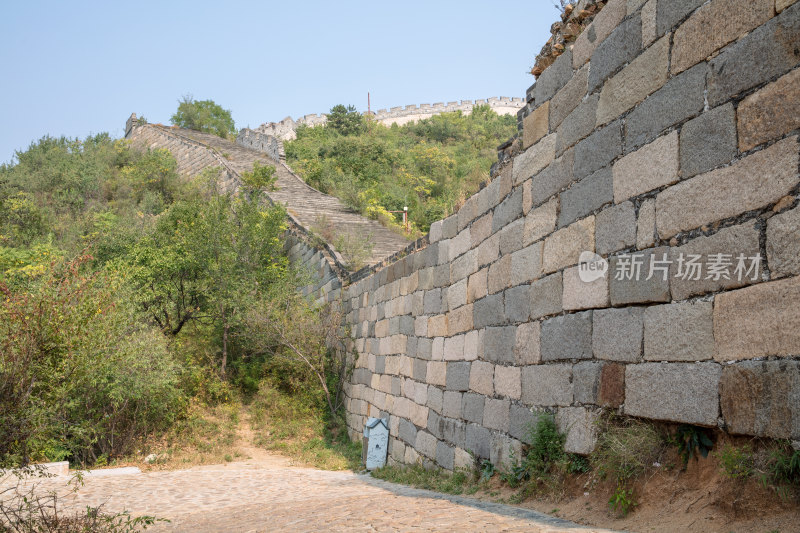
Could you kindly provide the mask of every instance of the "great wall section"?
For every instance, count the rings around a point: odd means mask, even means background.
[[[371,121],[388,126],[395,124],[399,126],[434,116],[442,113],[460,111],[465,114],[471,113],[474,106],[487,105],[499,115],[513,115],[526,105],[522,98],[494,97],[487,99],[474,101],[466,100],[444,103],[412,105],[393,107],[389,109],[381,109],[374,113],[368,115]],[[308,114],[296,120],[288,117],[279,122],[265,123],[252,131],[285,140],[291,140],[296,138],[296,128],[302,125],[312,127],[325,124],[328,116],[324,114]]]
[[[347,421],[352,439],[359,439],[368,415],[389,418],[391,462],[471,467],[476,456],[499,464],[521,454],[527,427],[543,412],[552,413],[567,436],[566,451],[587,454],[595,445],[598,418],[605,409],[651,420],[718,428],[729,433],[800,441],[800,4],[793,0],[611,0],[526,92],[519,138],[503,146],[491,181],[450,217],[434,224],[427,236],[412,244],[371,226],[386,242],[359,273],[346,273],[333,248],[315,249],[305,235],[319,210],[339,217],[343,226],[369,223],[305,184],[287,168],[263,131],[246,141],[249,148],[193,132],[131,122],[127,137],[145,145],[171,148],[184,174],[219,165],[230,188],[256,159],[272,160],[279,169],[278,189],[271,199],[286,204],[292,219],[291,256],[316,273],[318,281],[308,292],[341,306],[358,355],[347,393]],[[582,252],[594,268],[579,269]]]

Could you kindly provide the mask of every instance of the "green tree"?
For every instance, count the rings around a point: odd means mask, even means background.
[[[216,168],[205,173],[206,189],[195,198],[177,202],[161,217],[154,232],[136,244],[130,256],[138,302],[167,336],[177,336],[190,321],[199,321],[219,331],[220,357],[219,368],[221,376],[226,374],[229,358],[230,332],[238,327],[244,309],[260,294],[282,280],[288,265],[283,253],[281,236],[286,227],[286,212],[279,206],[264,206],[258,194],[235,195],[221,192],[216,187]]]
[[[184,128],[213,134],[226,138],[236,134],[235,124],[230,110],[226,110],[211,100],[195,101],[191,95],[187,95],[182,98],[175,114],[170,117],[171,124]]]
[[[356,109],[353,105],[345,106],[340,104],[332,107],[327,117],[327,122],[326,126],[332,129],[342,135],[347,136],[364,132],[364,118]]]

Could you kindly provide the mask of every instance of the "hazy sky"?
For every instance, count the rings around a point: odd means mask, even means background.
[[[499,4],[493,1],[363,2],[350,1],[218,2],[191,1],[83,2],[6,1],[0,7],[0,162],[9,162],[16,151],[45,135],[79,137],[104,131],[121,138],[126,118],[133,111],[153,122],[167,123],[181,96],[190,93],[197,99],[212,99],[232,112],[238,128],[327,110],[340,102],[366,110],[367,91],[371,92],[373,110],[394,106],[504,96],[522,97],[534,78],[528,72],[559,14],[550,0]]]

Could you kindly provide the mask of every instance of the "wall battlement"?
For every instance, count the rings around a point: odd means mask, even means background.
[[[510,97],[493,97],[474,101],[466,100],[455,102],[398,106],[388,109],[381,109],[372,113],[372,120],[388,126],[395,123],[400,125],[424,119],[441,113],[460,111],[468,115],[476,105],[488,105],[497,113],[503,115],[514,115],[525,106],[524,98]],[[296,137],[295,131],[300,124],[312,127],[325,124],[328,116],[324,114],[308,114],[296,120],[288,117],[279,122],[266,123],[256,128],[257,132],[276,137],[281,140],[290,140]]]

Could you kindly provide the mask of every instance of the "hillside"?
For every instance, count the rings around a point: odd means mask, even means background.
[[[487,106],[477,106],[469,116],[459,112],[442,114],[411,124],[387,127],[380,124],[369,124],[358,112],[341,109],[325,126],[310,127],[300,126],[297,130],[297,139],[285,143],[287,163],[312,186],[335,196],[360,213],[390,224],[401,224],[403,214],[390,211],[402,211],[407,205],[413,233],[427,232],[430,224],[451,214],[489,178],[489,170],[496,157],[496,147],[516,133],[516,121],[514,116],[499,116]]]

